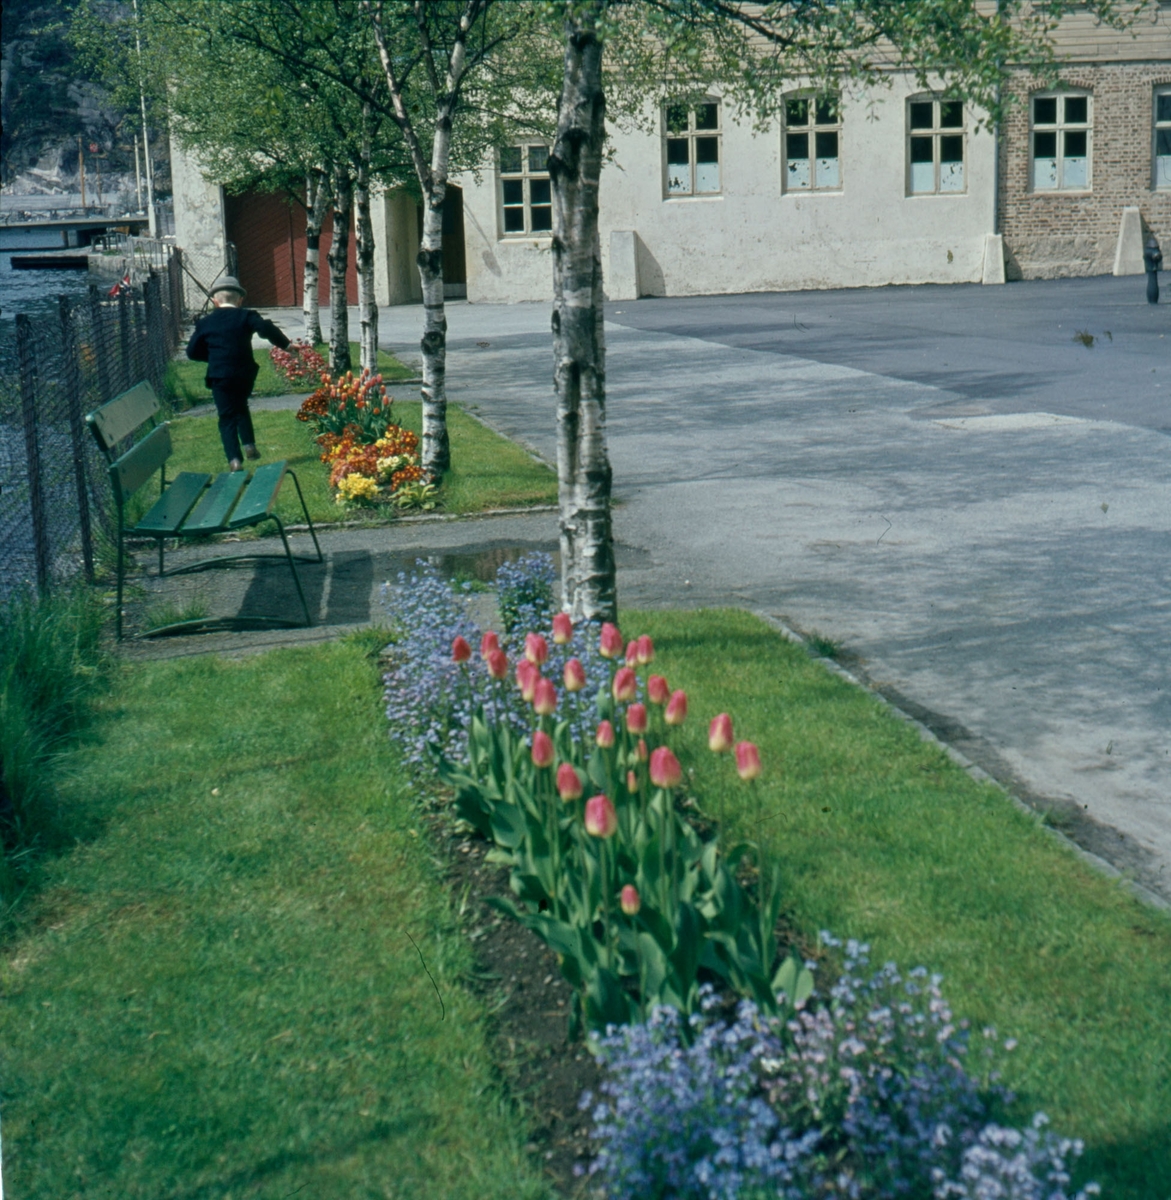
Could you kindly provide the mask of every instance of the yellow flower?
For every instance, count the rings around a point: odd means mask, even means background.
[[[337,500],[338,504],[370,502],[378,496],[378,485],[376,481],[357,473],[351,473],[342,479],[338,485],[338,493]]]

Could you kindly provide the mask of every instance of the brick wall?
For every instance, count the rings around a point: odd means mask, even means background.
[[[999,228],[1005,239],[1006,273],[1010,279],[1093,275],[1111,272],[1123,206],[1139,206],[1145,224],[1171,249],[1171,190],[1153,191],[1153,97],[1156,84],[1171,84],[1171,63],[1161,61],[1070,65],[1059,73],[1063,84],[1092,91],[1091,187],[1088,193],[1033,192],[1030,177],[1028,96],[1035,90],[1051,90],[1051,86],[1022,73],[1012,88],[1023,102],[1014,106],[1003,128],[1000,146]]]

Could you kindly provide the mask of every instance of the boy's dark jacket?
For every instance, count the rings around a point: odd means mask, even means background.
[[[260,368],[252,354],[252,336],[257,334],[284,350],[290,342],[280,329],[255,310],[242,307],[224,306],[212,310],[197,323],[186,350],[189,359],[208,363],[206,380],[254,380]]]

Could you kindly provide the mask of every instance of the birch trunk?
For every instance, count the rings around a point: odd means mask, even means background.
[[[443,175],[438,178],[433,170],[431,185],[425,196],[421,245],[417,260],[422,288],[424,312],[424,332],[420,344],[422,360],[422,420],[423,442],[421,466],[431,479],[436,479],[450,468],[450,447],[446,421],[446,323],[443,277],[442,242],[443,205],[446,189],[446,144],[443,155]],[[435,142],[435,158],[439,158],[440,138],[437,131]]]
[[[378,312],[374,283],[374,240],[371,216],[368,159],[364,159],[359,166],[355,185],[356,249],[359,301],[360,337],[360,366],[372,374],[377,373],[378,331]]]
[[[303,283],[304,338],[309,345],[316,346],[323,341],[320,322],[319,302],[320,250],[320,237],[330,198],[327,174],[322,169],[310,173],[307,178],[306,199],[306,254]]]
[[[329,366],[331,374],[335,377],[352,369],[349,345],[349,334],[346,279],[353,194],[353,185],[347,168],[337,168],[334,173],[332,216],[332,239],[328,257],[330,273],[331,324]]]
[[[577,7],[567,20],[563,87],[559,103],[557,136],[549,161],[553,195],[554,341],[554,383],[557,402],[559,494],[563,605],[576,622],[616,619],[616,579],[610,510],[611,472],[605,438],[605,380],[602,273],[598,221],[598,193],[604,138],[605,102],[602,83],[602,47],[595,29],[601,3]]]

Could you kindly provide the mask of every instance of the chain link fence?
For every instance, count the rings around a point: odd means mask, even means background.
[[[32,318],[22,314],[0,326],[0,600],[31,585],[43,594],[55,584],[82,574],[91,582],[102,551],[113,535],[113,500],[104,461],[84,423],[84,415],[145,378],[162,395],[167,366],[179,344],[185,321],[182,253],[158,241],[144,254],[134,251],[141,283],[111,288],[92,284],[83,296],[60,296],[56,316]]]

